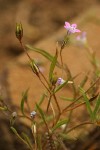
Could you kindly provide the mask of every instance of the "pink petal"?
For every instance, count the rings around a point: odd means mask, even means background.
[[[82,32],[82,36],[81,34],[82,38],[86,37],[86,32],[84,32],[86,31]]]
[[[67,29],[66,25],[64,25],[64,29],[65,27]]]
[[[75,28],[77,27],[77,24],[72,24],[71,26]]]
[[[66,28],[69,28],[70,27],[70,23],[66,22],[65,23]]]
[[[77,36],[76,39],[79,40],[82,38],[79,36]]]
[[[78,29],[75,29],[75,32],[82,32]]]

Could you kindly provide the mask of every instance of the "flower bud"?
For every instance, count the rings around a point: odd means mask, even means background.
[[[30,62],[30,65],[34,73],[38,76],[39,74],[39,69],[37,65],[35,64],[34,60]]]
[[[36,116],[36,112],[34,111],[33,110],[30,114],[31,118],[34,118]]]
[[[20,42],[23,36],[23,28],[21,23],[16,23],[16,31],[15,32],[16,36],[19,40]]]
[[[17,116],[17,112],[13,112],[11,115],[10,121],[10,125],[13,126],[16,120]]]
[[[13,112],[12,115],[13,118],[16,118],[17,116],[17,112]]]

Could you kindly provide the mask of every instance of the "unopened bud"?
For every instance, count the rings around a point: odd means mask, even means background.
[[[15,112],[13,112],[12,115],[13,119],[17,117],[17,113]]]
[[[34,111],[33,110],[30,114],[31,118],[34,118],[36,116],[36,112]]]
[[[16,31],[15,32],[16,36],[19,40],[20,42],[23,36],[23,28],[21,23],[16,23]]]
[[[30,64],[33,71],[36,75],[39,75],[39,69],[37,65],[36,65],[34,61],[30,61],[32,62]]]
[[[11,115],[10,121],[10,125],[13,126],[16,120],[17,116],[17,112],[13,112]]]

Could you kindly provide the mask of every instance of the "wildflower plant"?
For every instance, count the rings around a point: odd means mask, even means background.
[[[31,112],[28,102],[28,94],[29,88],[23,93],[20,106],[21,110],[21,114],[12,111],[7,105],[4,100],[0,99],[0,110],[9,113],[10,117],[10,128],[19,139],[22,142],[26,145],[28,149],[33,150],[67,150],[64,141],[68,139],[68,134],[74,130],[81,127],[81,126],[90,124],[95,126],[99,125],[100,119],[99,113],[100,109],[100,99],[99,90],[100,70],[97,64],[97,59],[95,54],[87,44],[86,33],[77,36],[77,41],[85,44],[85,47],[90,57],[90,61],[94,68],[91,80],[90,86],[85,90],[85,85],[88,80],[88,74],[85,75],[83,79],[77,87],[74,81],[79,75],[72,76],[71,72],[67,65],[63,63],[62,52],[67,44],[70,38],[71,34],[82,32],[77,28],[77,24],[71,24],[66,21],[64,27],[67,31],[66,35],[59,49],[58,46],[55,51],[55,55],[53,56],[45,50],[33,47],[29,45],[24,45],[22,40],[23,36],[23,28],[21,23],[16,23],[16,36],[18,39],[23,50],[26,54],[29,59],[29,66],[38,79],[44,87],[46,91],[42,96],[34,105]],[[26,49],[30,49],[31,51],[39,53],[46,58],[50,62],[49,77],[45,76],[37,64],[34,58],[31,57]],[[26,133],[23,133],[23,137],[17,130],[14,126],[16,124],[17,118],[25,118],[31,123],[31,127],[30,127],[33,137],[29,137]],[[74,124],[71,127],[70,125],[73,119],[73,112],[82,106],[86,106],[88,115],[89,115],[88,120],[83,121],[78,124]],[[72,97],[67,97],[61,96],[59,102],[58,99],[57,94],[63,87],[68,88],[70,84],[71,88]],[[61,74],[59,78],[56,71],[55,73],[55,67],[61,68]],[[60,103],[64,103],[62,102],[66,100],[66,104],[64,108],[61,107]],[[42,104],[46,101],[48,105],[45,105],[45,111],[42,107]],[[28,109],[30,113],[25,112],[25,103]],[[65,73],[68,78],[64,80],[63,73]],[[60,56],[60,63],[58,60],[58,56]],[[94,100],[94,102],[91,106],[91,104]],[[33,138],[33,143],[32,141]]]

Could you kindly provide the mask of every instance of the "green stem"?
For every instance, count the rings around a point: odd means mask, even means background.
[[[48,101],[47,108],[46,112],[48,112],[48,111],[50,104],[52,96],[52,95],[51,93]]]

